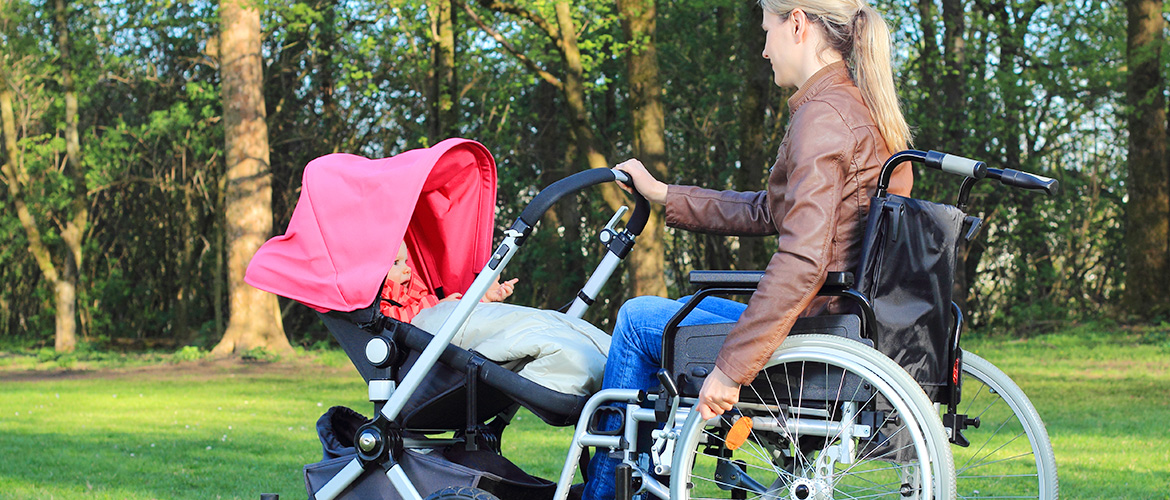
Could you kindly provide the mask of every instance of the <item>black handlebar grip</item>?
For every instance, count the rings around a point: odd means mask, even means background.
[[[558,180],[541,191],[537,195],[522,212],[519,218],[530,226],[534,226],[548,209],[559,200],[569,194],[590,186],[606,182],[611,182],[615,180],[615,176],[610,169],[589,169]]]
[[[518,218],[530,227],[534,226],[548,209],[563,197],[590,186],[618,180],[620,175],[627,178],[624,173],[611,169],[597,168],[583,171],[558,180],[541,191],[525,208]],[[626,228],[636,236],[642,231],[649,216],[650,208],[647,200],[634,189],[635,209]]]
[[[1059,181],[1053,179],[1038,175],[1011,169],[1004,169],[999,177],[1002,184],[1009,186],[1038,191],[1042,191],[1051,196],[1059,193]]]
[[[629,188],[635,200],[635,206],[630,218],[625,227],[635,237],[639,235],[644,228],[650,213],[650,207],[649,203],[637,190],[632,181],[626,173],[622,171],[614,169],[615,180],[621,183]]]

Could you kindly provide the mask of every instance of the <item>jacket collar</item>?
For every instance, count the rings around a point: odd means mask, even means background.
[[[800,106],[809,101],[825,89],[831,86],[851,81],[846,64],[842,61],[837,61],[822,68],[807,80],[803,86],[789,98],[788,103],[791,113],[795,113]]]

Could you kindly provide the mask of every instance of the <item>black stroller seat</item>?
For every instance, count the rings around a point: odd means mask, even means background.
[[[422,432],[439,432],[464,429],[469,422],[468,415],[473,412],[475,423],[483,423],[518,403],[550,425],[568,426],[576,423],[589,396],[561,393],[527,379],[474,352],[449,344],[440,356],[439,361],[426,376],[423,385],[411,395],[397,422],[405,429]],[[398,382],[414,363],[420,353],[433,338],[432,334],[410,324],[383,317],[372,307],[356,311],[320,313],[319,317],[341,345],[367,383],[376,379],[388,379]],[[367,344],[376,337],[392,345],[397,359],[389,360],[387,367],[381,368],[368,361],[366,352]],[[477,373],[474,378],[468,378],[471,372]],[[470,398],[468,388],[474,386]]]

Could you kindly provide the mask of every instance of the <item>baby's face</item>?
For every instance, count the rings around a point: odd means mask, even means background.
[[[400,284],[404,285],[408,283],[411,277],[411,271],[407,264],[408,253],[405,244],[401,244],[399,248],[393,265],[387,274],[387,279]]]

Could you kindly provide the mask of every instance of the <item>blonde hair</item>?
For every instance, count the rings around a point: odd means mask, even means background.
[[[863,0],[758,0],[762,8],[785,19],[795,9],[801,9],[812,22],[820,25],[831,48],[840,53],[847,61],[851,76],[861,92],[865,103],[870,110],[888,149],[892,153],[906,149],[911,141],[911,133],[903,115],[894,86],[891,58],[889,29],[881,15]]]

